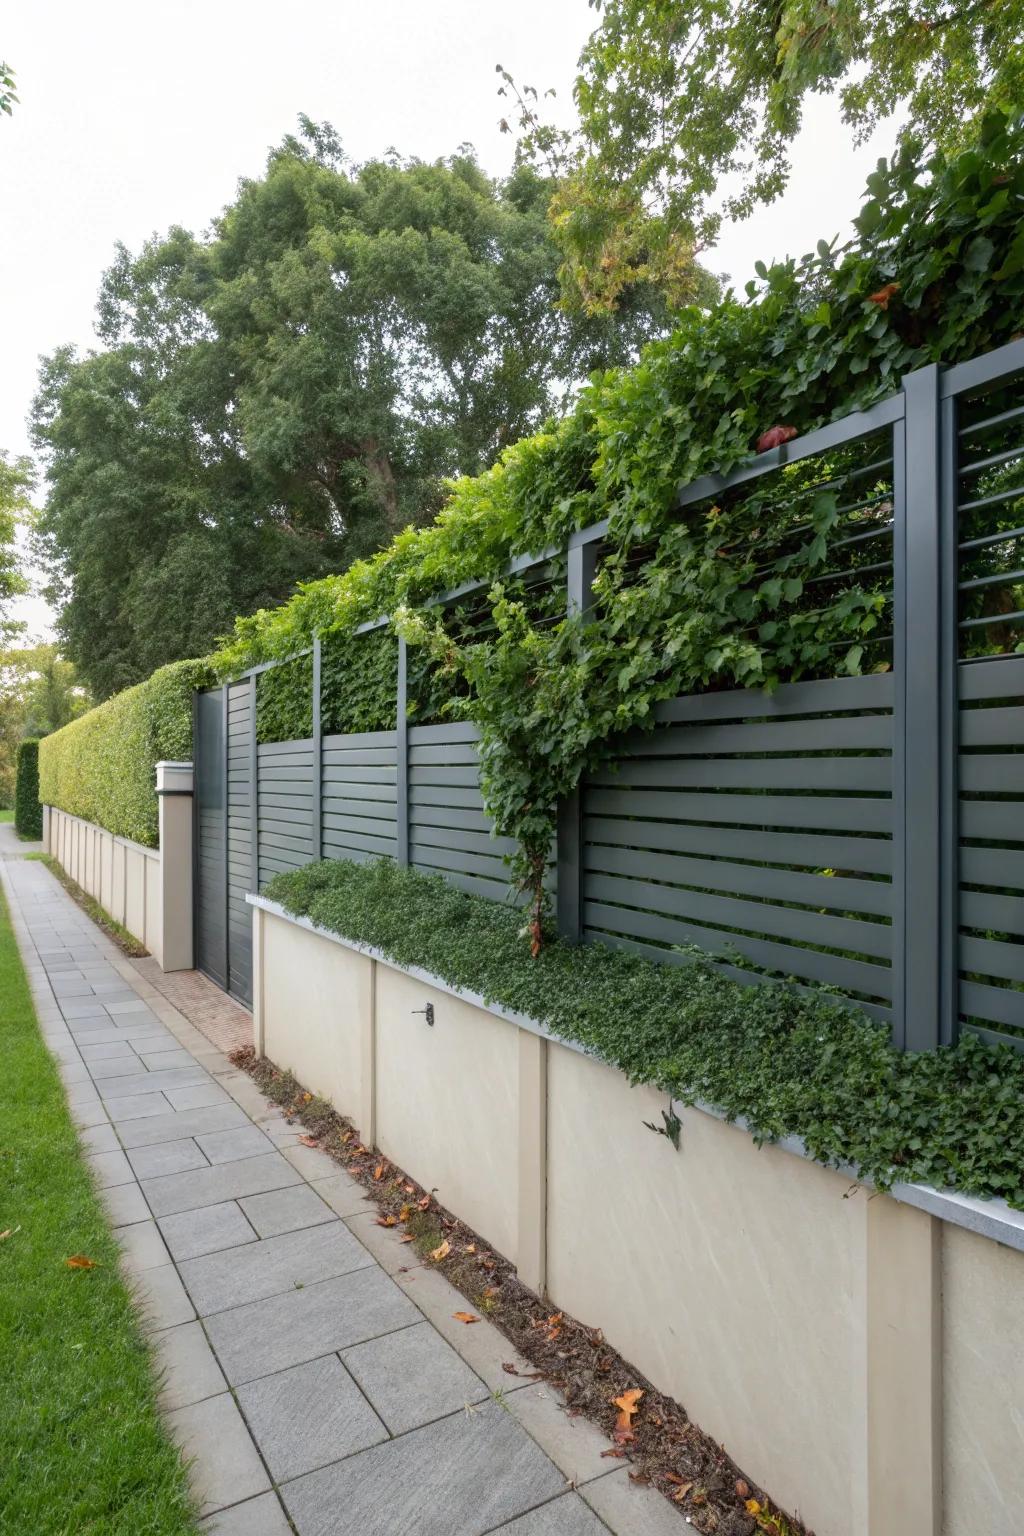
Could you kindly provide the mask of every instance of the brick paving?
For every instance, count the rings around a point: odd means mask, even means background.
[[[468,1327],[452,1316],[467,1305],[441,1274],[412,1260],[395,1233],[378,1227],[361,1187],[322,1152],[303,1146],[285,1118],[225,1056],[222,1047],[248,1035],[248,1016],[195,973],[163,977],[151,962],[129,962],[73,902],[42,864],[4,856],[0,868],[45,1039],[60,1065],[71,1110],[115,1230],[162,1376],[161,1400],[172,1433],[190,1458],[205,1531],[227,1536],[441,1536],[679,1536],[685,1522],[657,1493],[629,1485],[626,1467],[602,1456],[609,1443],[592,1424],[568,1417],[553,1389],[507,1374],[503,1362],[530,1369],[487,1319]]]

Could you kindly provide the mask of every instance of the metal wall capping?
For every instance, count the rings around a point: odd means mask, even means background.
[[[670,964],[688,964],[696,947],[729,975],[755,985],[779,975],[802,993],[824,986],[889,1024],[897,1044],[917,1050],[952,1041],[961,1030],[1024,1047],[1024,655],[973,655],[1014,633],[1024,641],[1024,605],[1014,590],[1024,568],[1024,340],[952,369],[918,369],[892,396],[720,475],[706,476],[678,492],[681,509],[804,461],[870,444],[872,485],[891,463],[892,501],[889,517],[868,514],[834,549],[892,537],[893,670],[785,685],[773,693],[736,689],[671,699],[656,706],[651,729],[624,737],[617,755],[560,806],[551,882],[562,935],[628,949]],[[310,651],[248,669],[240,680],[195,698],[196,951],[200,967],[240,998],[251,995],[251,942],[242,930],[245,892],[316,857],[394,857],[475,893],[507,900],[509,840],[496,838],[480,792],[476,728],[468,723],[419,726],[406,719],[406,644],[399,640],[397,730],[324,736],[319,722],[320,640],[313,645],[313,735],[307,740],[256,745],[257,676]],[[566,611],[586,611],[608,519],[572,533],[566,544],[506,562],[510,575],[567,557]],[[443,606],[490,585],[490,578],[463,583],[431,600]],[[358,627],[366,634],[389,623],[386,615]],[[1011,502],[1010,528],[993,523]],[[870,572],[889,568],[871,555]]]

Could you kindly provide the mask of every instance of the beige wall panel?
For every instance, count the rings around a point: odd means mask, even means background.
[[[772,1147],[757,1150],[748,1134],[698,1111],[685,1112],[681,1150],[644,1127],[644,1120],[660,1125],[666,1096],[648,1088],[631,1089],[620,1073],[564,1048],[551,1047],[548,1068],[548,1286],[552,1304],[603,1330],[611,1343],[656,1383],[679,1399],[703,1429],[721,1441],[742,1467],[821,1536],[865,1536],[866,1439],[864,1414],[866,1195],[837,1174]]]
[[[944,1536],[1007,1536],[1024,1528],[1024,1254],[967,1231],[946,1224],[942,1241],[943,1315],[944,1482],[945,1508]]]
[[[161,907],[161,862],[159,858],[145,857],[145,933],[142,940],[145,946],[162,966],[163,960],[163,917]]]
[[[377,1143],[385,1154],[428,1188],[436,1187],[438,1199],[514,1262],[517,1258],[518,1116],[518,1049],[517,1026],[382,964],[377,969]],[[430,1000],[435,1008],[433,1029],[418,1012]]]
[[[124,845],[124,852],[126,864],[126,889],[124,925],[134,937],[143,941],[145,930],[145,857],[138,849]]]
[[[263,1020],[265,1053],[276,1065],[292,1070],[304,1087],[329,1099],[337,1110],[358,1122],[361,1107],[362,1035],[370,1019],[372,960],[267,913],[263,939]]]

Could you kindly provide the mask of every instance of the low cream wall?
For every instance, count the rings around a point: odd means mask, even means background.
[[[522,1278],[604,1335],[660,1388],[673,1395],[770,1494],[822,1536],[1005,1536],[1024,1503],[1024,1254],[867,1188],[779,1147],[756,1148],[748,1133],[698,1109],[683,1109],[681,1150],[643,1124],[660,1124],[666,1097],[647,1087],[631,1088],[620,1072],[506,1017],[266,909],[254,910],[256,1043],[355,1120],[360,1132],[519,1265]],[[433,1029],[414,1009],[434,1005]]]
[[[113,918],[144,945],[165,971],[190,969],[193,963],[192,764],[166,761],[156,764],[155,790],[159,806],[159,849],[147,848],[54,807],[43,806],[43,845],[67,873]]]
[[[162,954],[162,917],[160,895],[160,852],[116,836],[108,831],[55,808],[48,807],[49,851],[75,881],[160,961]]]

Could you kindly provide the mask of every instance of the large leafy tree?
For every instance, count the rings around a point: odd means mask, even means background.
[[[899,111],[902,117],[901,144],[913,139],[943,150],[961,148],[977,131],[982,106],[1018,107],[1024,98],[1024,2],[1018,0],[638,0],[591,0],[601,19],[583,51],[574,90],[581,125],[577,138],[558,137],[542,125],[532,101],[520,98],[527,152],[557,148],[565,176],[552,209],[565,257],[563,276],[568,294],[592,310],[613,306],[638,278],[658,281],[674,303],[692,295],[695,255],[715,237],[721,215],[740,216],[782,192],[790,172],[790,150],[810,94],[834,94],[854,142],[862,142],[880,121]],[[715,195],[724,177],[739,181],[739,191],[723,201]]]
[[[38,526],[64,646],[96,693],[104,696],[167,661],[206,650],[235,617],[284,598],[296,582],[338,570],[439,508],[446,478],[486,468],[506,445],[534,428],[593,370],[630,359],[644,340],[664,329],[667,311],[656,291],[636,283],[616,313],[590,317],[558,308],[558,253],[547,218],[552,182],[523,164],[505,184],[487,179],[468,150],[431,165],[388,158],[359,166],[347,164],[332,129],[307,122],[271,154],[264,177],[241,182],[236,199],[202,240],[176,228],[135,255],[121,249],[100,290],[99,333],[106,350],[83,358],[63,349],[45,362],[34,412],[35,439],[47,465],[49,496]]]

